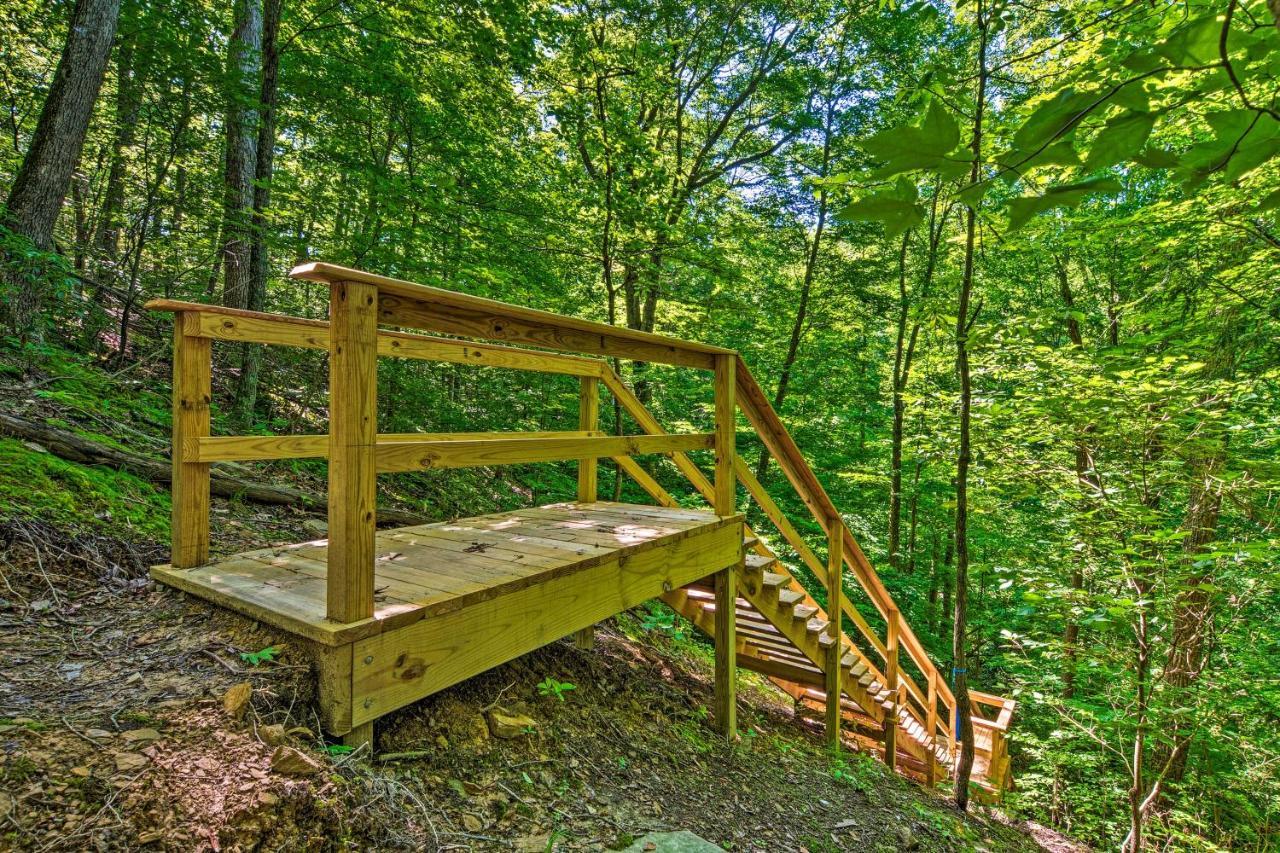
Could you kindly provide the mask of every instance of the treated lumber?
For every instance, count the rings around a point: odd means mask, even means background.
[[[522,438],[452,441],[402,441],[376,445],[377,470],[383,472],[410,471],[443,468],[500,465],[569,460],[592,457],[674,452],[710,448],[713,444],[713,437],[710,433],[656,436],[593,436],[581,438]]]
[[[210,465],[192,459],[186,452],[187,442],[210,434],[210,419],[212,354],[209,340],[184,335],[180,321],[174,329],[171,460],[172,476],[171,562],[175,567],[185,568],[200,565],[207,561],[209,553]]]
[[[488,340],[511,341],[554,349],[643,361],[712,369],[715,355],[732,353],[722,348],[550,313],[320,262],[300,264],[291,271],[291,277],[327,283],[338,280],[367,282],[377,287],[380,295],[379,315],[381,323]]]
[[[898,658],[901,617],[896,607],[890,607],[887,619],[887,638],[886,647],[888,652],[885,669],[885,687],[892,695],[892,711],[885,716],[885,761],[891,769],[896,769],[897,753],[897,734],[900,722],[898,713],[899,689],[899,663]]]
[[[736,374],[739,405],[748,419],[815,518],[825,525],[828,519],[839,518],[838,510],[825,491],[772,406],[767,396],[739,355]],[[844,539],[843,548],[845,561],[883,617],[894,602],[850,531],[841,523]],[[902,625],[901,643],[921,671],[936,669],[920,641],[908,625]],[[954,698],[945,683],[939,683],[939,693],[948,701],[954,704]]]
[[[329,435],[253,436],[249,435],[204,437],[186,443],[187,455],[203,462],[319,458],[327,456],[329,449]],[[375,438],[378,444],[421,441],[436,442],[464,440],[488,440],[508,438],[584,438],[593,433],[583,431],[548,431],[544,432],[468,432],[446,433],[381,433]]]
[[[816,577],[823,577],[828,571],[797,530],[752,472],[749,465],[740,457],[735,457],[735,473],[761,509],[810,569]],[[884,645],[866,620],[846,596],[841,596],[842,612],[858,629],[861,634],[883,659],[885,652]]]
[[[330,365],[329,536],[326,616],[338,623],[354,622],[371,617],[374,611],[374,579],[376,488],[377,339],[377,287],[363,282],[335,281],[330,285]]]
[[[469,606],[420,620],[410,625],[359,640],[354,645],[353,725],[359,725],[663,593],[664,589],[674,588],[734,565],[741,552],[742,525],[740,517],[674,542],[610,558],[588,568],[575,570]]]
[[[147,310],[183,313],[183,329],[188,335],[217,340],[287,346],[323,350],[329,350],[329,322],[197,303],[158,299],[146,303]],[[597,359],[401,332],[379,330],[377,338],[378,356],[404,358],[582,376],[598,376],[605,365]]]
[[[843,572],[842,537],[834,533],[829,538],[829,553],[827,571],[827,592],[828,602],[827,615],[830,620],[829,635],[835,640],[826,650],[825,676],[826,706],[826,737],[829,748],[836,749],[840,748],[840,699],[843,687],[841,681],[843,670],[841,660],[844,655],[843,633],[841,627],[842,602],[844,597],[842,576]]]
[[[936,739],[938,730],[937,697],[937,688],[938,672],[934,670],[928,674],[927,716],[925,729],[930,739]],[[938,780],[938,762],[935,748],[930,748],[926,757],[926,784],[930,787],[934,787]]]
[[[0,410],[0,433],[36,443],[61,459],[87,465],[104,465],[123,470],[149,482],[160,484],[171,484],[172,466],[170,460],[141,455],[91,440],[65,429],[32,421]],[[212,464],[210,468],[210,489],[213,495],[267,505],[290,506],[312,513],[323,514],[327,513],[328,500],[326,496],[293,488],[263,483],[237,475],[227,466]],[[379,523],[406,525],[419,524],[427,520],[420,514],[392,508],[378,508]]]
[[[590,433],[599,429],[599,378],[594,376],[580,378],[579,409],[579,430]],[[578,460],[578,470],[577,499],[583,502],[594,502],[597,498],[598,476],[598,466],[597,457],[585,457]]]

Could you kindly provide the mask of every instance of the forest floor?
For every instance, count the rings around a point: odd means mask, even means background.
[[[797,715],[792,701],[752,674],[743,673],[738,740],[728,744],[710,726],[712,648],[672,611],[654,603],[603,623],[590,650],[559,641],[379,720],[373,754],[345,752],[322,737],[314,710],[314,679],[305,653],[276,631],[152,583],[146,568],[166,559],[167,490],[112,468],[68,463],[34,443],[0,436],[0,848],[30,850],[266,850],[299,849],[582,850],[625,849],[653,829],[687,830],[727,849],[763,851],[906,850],[1076,850],[1069,842],[1040,827],[1013,823],[996,809],[957,814],[942,792],[929,791],[886,771],[882,763],[865,754],[830,755],[821,744],[821,728]],[[0,381],[4,411],[161,456],[167,399],[147,378],[108,381],[97,368],[64,361],[50,376]],[[213,504],[214,551],[223,554],[322,536],[322,519],[294,510],[218,499]],[[529,717],[513,730],[491,731],[491,710]],[[482,484],[491,496],[511,485]]]
[[[888,773],[869,755],[825,753],[817,731],[795,716],[790,700],[750,676],[744,677],[739,743],[722,742],[709,726],[711,653],[661,610],[640,609],[603,625],[590,651],[562,640],[381,720],[373,755],[344,753],[321,739],[312,705],[313,678],[304,657],[276,632],[151,583],[146,564],[162,559],[162,549],[89,535],[71,537],[36,522],[10,522],[0,528],[0,628],[0,846],[34,850],[368,848],[566,850],[622,849],[654,829],[685,829],[733,850],[1041,850],[1028,828],[1011,826],[983,808],[963,818],[940,795]],[[533,720],[512,737],[496,737],[486,722],[485,708],[500,708]],[[271,521],[253,508],[225,507],[236,532]],[[237,719],[223,701],[240,684],[251,685],[251,699]],[[233,534],[218,542],[222,551],[248,546]],[[272,756],[280,747],[299,766],[293,771]],[[279,653],[255,663],[253,654],[270,646]]]

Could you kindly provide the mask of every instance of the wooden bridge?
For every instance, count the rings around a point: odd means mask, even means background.
[[[659,598],[715,639],[714,723],[726,736],[734,734],[736,668],[761,672],[794,698],[800,711],[822,718],[828,740],[880,751],[889,765],[932,786],[949,775],[958,755],[954,697],[740,356],[731,350],[580,320],[322,263],[308,263],[291,274],[330,287],[330,322],[161,300],[147,307],[175,313],[173,405],[173,511],[171,563],[151,570],[157,580],[302,637],[315,652],[325,727],[350,743],[368,742],[376,718],[561,637],[573,635],[587,645],[593,624],[652,598]],[[379,434],[376,427],[378,357],[419,359],[576,376],[580,384],[579,430],[530,433]],[[210,462],[328,457],[329,539],[252,552],[209,563]],[[211,436],[211,343],[216,340],[321,349],[329,352],[329,433],[311,436]],[[391,530],[376,530],[376,477],[378,473],[578,459],[577,500],[535,508]],[[607,356],[711,371],[714,390],[714,432],[669,435],[605,360]],[[738,412],[763,442],[826,536],[823,561],[735,452]],[[1011,783],[1006,737],[1015,703],[1001,697],[971,692],[975,755],[973,781],[995,798]],[[669,456],[710,508],[687,510],[635,460],[646,453]],[[596,493],[598,459],[610,458],[652,497],[655,506],[601,502]],[[597,423],[602,384],[644,433],[606,436]],[[825,588],[807,590],[767,542],[784,542]],[[747,528],[737,506],[739,484],[774,528],[767,536]],[[874,609],[880,633],[846,595],[848,577]],[[710,450],[715,468],[708,478],[688,454]],[[388,330],[384,326],[446,334],[450,338]]]

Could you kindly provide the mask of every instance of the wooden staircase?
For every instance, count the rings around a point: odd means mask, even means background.
[[[861,749],[879,751],[891,767],[930,786],[951,778],[960,753],[954,725],[955,701],[945,681],[889,595],[741,358],[736,366],[738,406],[827,535],[829,552],[840,554],[840,585],[833,590],[832,574],[741,458],[735,457],[734,476],[790,548],[817,578],[827,580],[827,601],[839,597],[843,628],[851,624],[857,632],[833,631],[832,618],[762,536],[747,528],[735,606],[737,666],[763,674],[795,700],[798,713],[834,715],[834,705],[828,701],[829,661],[838,660],[840,740]],[[995,801],[1012,784],[1005,736],[1016,703],[1005,698],[971,691],[976,753],[971,778],[978,796]],[[663,601],[712,638],[716,636],[716,594],[709,578],[662,595]],[[660,435],[665,431],[616,374],[606,369],[601,380],[645,433]],[[662,506],[677,507],[681,504],[629,456],[613,460]],[[844,594],[850,574],[886,623],[884,640]],[[671,459],[708,503],[714,500],[714,485],[684,453],[672,453]],[[902,669],[900,654],[913,665],[925,686]],[[997,710],[992,718],[982,712],[991,706]],[[838,635],[839,655],[832,653]]]

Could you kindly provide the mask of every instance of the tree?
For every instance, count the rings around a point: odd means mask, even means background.
[[[254,181],[258,159],[259,107],[263,28],[261,0],[235,0],[233,30],[228,43],[227,70],[227,97],[223,216],[221,256],[224,276],[222,302],[226,307],[247,308],[252,284],[252,251],[253,239]]]
[[[53,231],[81,151],[103,79],[116,27],[121,0],[76,0],[61,57],[34,134],[5,204],[4,225],[42,251],[53,249]],[[39,336],[41,308],[44,296],[42,281],[27,277],[6,281],[10,292],[9,323],[20,336]]]

